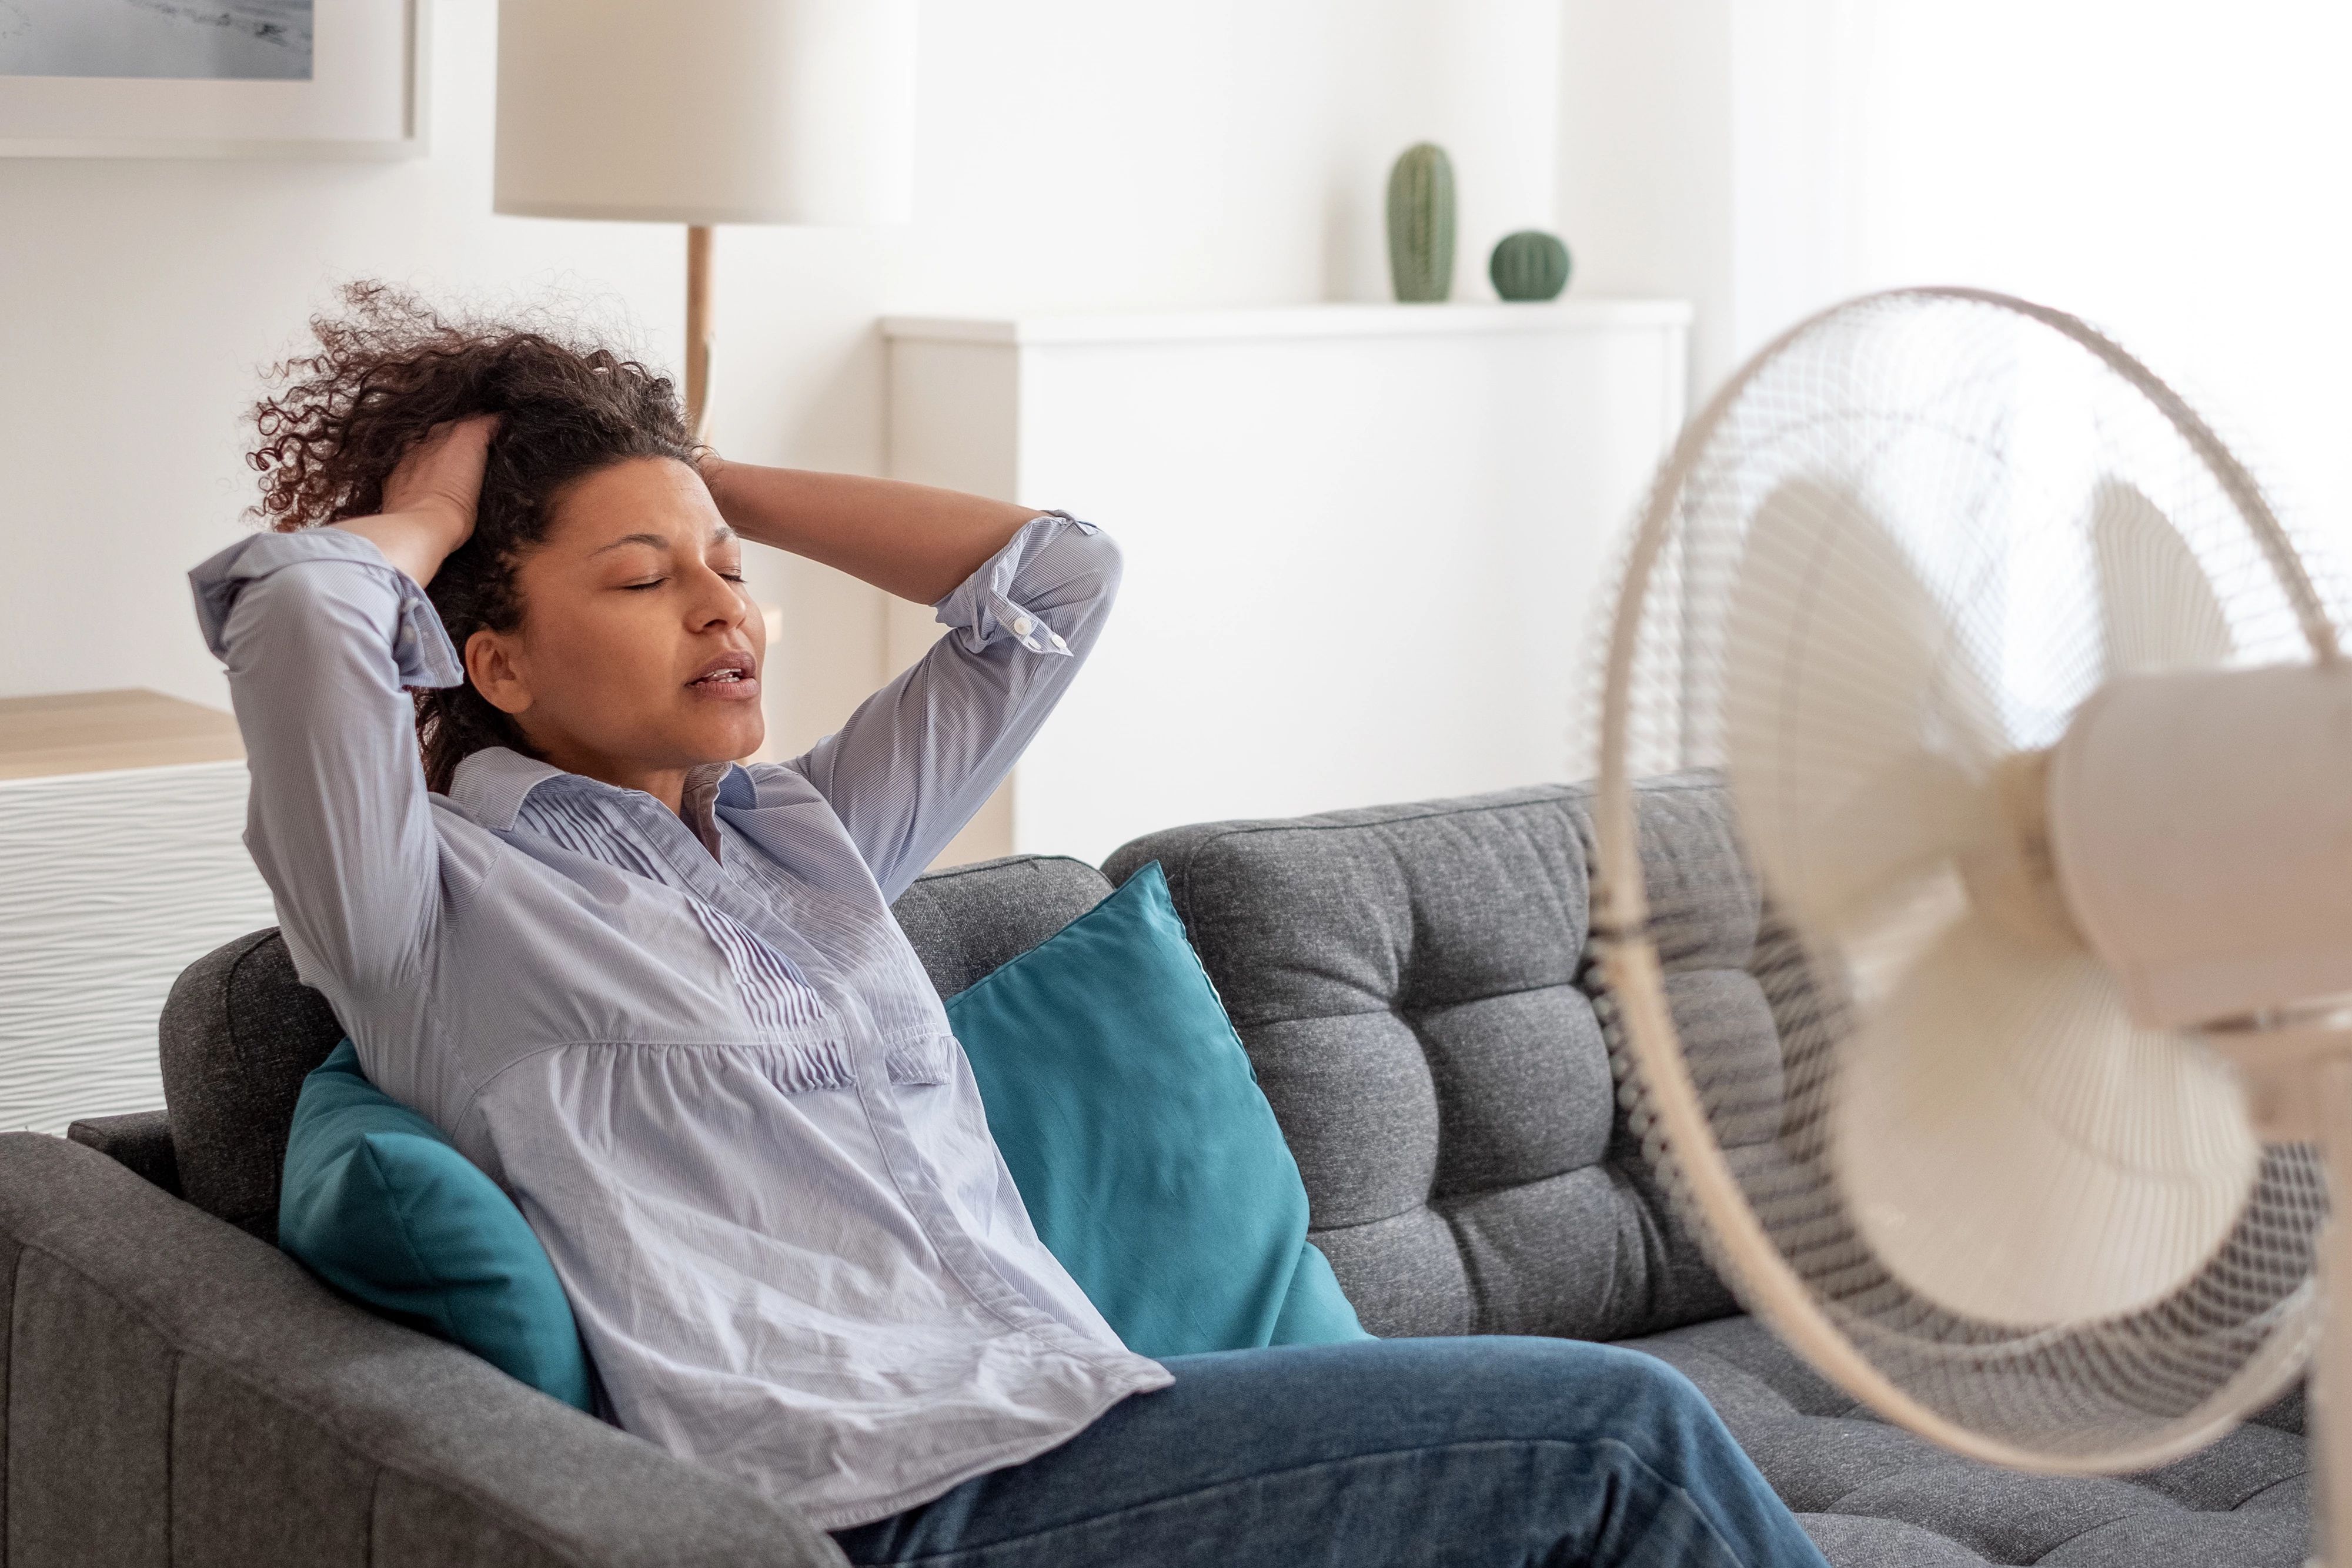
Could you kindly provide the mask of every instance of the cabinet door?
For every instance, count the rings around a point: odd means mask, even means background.
[[[276,922],[272,902],[243,844],[247,778],[242,761],[0,782],[0,1128],[59,1133],[79,1117],[162,1107],[157,1019],[182,968],[226,941]]]
[[[1013,798],[1014,845],[1099,859],[1136,833],[1191,821],[1276,815],[1458,794],[1567,778],[1594,637],[1594,609],[1618,535],[1672,429],[1669,353],[1655,329],[1627,331],[1033,350],[1024,375],[1024,489],[1100,521],[1120,539],[1128,563],[1119,607],[1089,667],[1023,759]]]

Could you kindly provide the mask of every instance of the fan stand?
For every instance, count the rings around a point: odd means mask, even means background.
[[[2306,1403],[2305,1431],[2315,1475],[2315,1551],[2308,1568],[2352,1568],[2352,1549],[2336,1544],[2352,1528],[2352,1441],[2337,1441],[2338,1422],[2352,1410],[2352,1227],[2343,1220],[2352,1203],[2352,1001],[2340,1000],[2328,1007],[2236,1020],[2207,1029],[2206,1041],[2240,1068],[2248,1090],[2250,1113],[2260,1135],[2268,1143],[2317,1143],[2326,1159],[2331,1213],[2321,1242],[2318,1277],[2326,1310]]]

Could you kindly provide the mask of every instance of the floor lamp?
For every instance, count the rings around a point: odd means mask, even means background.
[[[708,438],[712,350],[712,226],[726,224],[859,225],[906,221],[911,195],[917,0],[500,0],[494,210],[521,215],[687,225],[687,394],[688,424],[698,441]]]

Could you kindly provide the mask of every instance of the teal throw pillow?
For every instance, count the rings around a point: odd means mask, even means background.
[[[1294,1160],[1213,985],[1190,945],[1156,860],[1043,945],[1008,962],[946,1003],[950,1023],[973,1068],[990,1127],[1041,1238],[1130,1349],[1149,1356],[1368,1338],[1319,1250],[1307,1241],[1307,1198]]]
[[[288,1144],[278,1220],[279,1245],[340,1291],[389,1317],[457,1343],[538,1389],[584,1410],[593,1408],[590,1368],[571,1308],[544,1249],[512,1200],[427,1120],[370,1084],[347,1039],[304,1081]]]

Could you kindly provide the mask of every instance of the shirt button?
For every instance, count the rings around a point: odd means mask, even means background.
[[[1067,644],[1062,636],[1057,633],[1049,633],[1049,637],[1052,643],[1056,649],[1066,650]]]
[[[1034,623],[1031,618],[1025,615],[1015,617],[1013,626],[1014,632],[1024,636],[1031,631]]]

